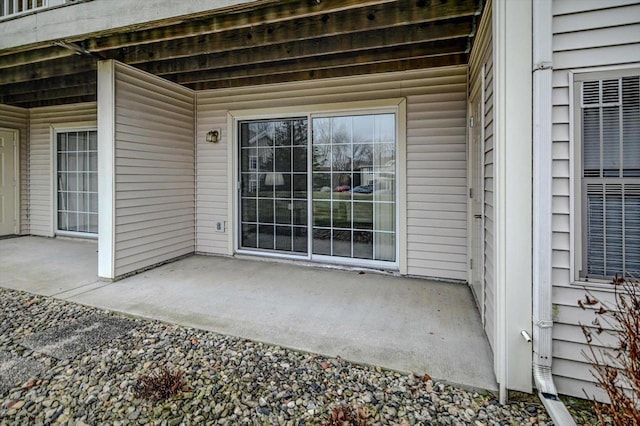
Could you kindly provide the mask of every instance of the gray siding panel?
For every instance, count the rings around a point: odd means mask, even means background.
[[[572,208],[570,196],[575,177],[571,175],[570,162],[573,147],[570,138],[570,104],[569,71],[587,71],[594,67],[624,65],[632,63],[640,64],[640,28],[637,18],[640,14],[640,5],[637,1],[623,0],[611,0],[604,2],[586,2],[578,0],[557,1],[553,2],[553,65],[554,69],[552,102],[553,106],[553,198],[552,273],[554,288],[553,298],[555,317],[553,351],[554,356],[553,365],[554,378],[560,393],[585,398],[585,392],[603,399],[603,395],[594,385],[594,380],[589,371],[589,364],[580,351],[587,347],[579,323],[589,324],[593,318],[592,312],[584,311],[577,306],[577,300],[584,298],[585,289],[571,283],[571,258],[576,254],[571,252],[571,220]],[[610,298],[610,292],[593,289],[592,293],[599,298]]]
[[[28,177],[29,167],[29,160],[28,128],[29,112],[27,109],[0,104],[0,127],[19,130],[19,141],[20,195],[20,234],[29,234],[29,181]]]
[[[253,87],[197,92],[197,232],[196,251],[208,253],[229,254],[232,225],[224,234],[214,231],[214,222],[228,220],[228,187],[228,150],[232,141],[227,133],[227,111],[298,106],[305,112],[304,105],[372,100],[405,97],[407,101],[407,204],[407,248],[408,274],[466,281],[466,81],[467,77],[466,66],[402,73],[384,74]],[[205,143],[205,133],[212,128],[222,128],[222,141],[216,144]],[[452,231],[445,236],[442,231],[443,226]]]
[[[54,220],[54,202],[52,195],[54,190],[53,181],[54,160],[51,156],[53,148],[52,131],[52,126],[75,126],[81,123],[92,126],[97,126],[97,107],[96,102],[75,104],[30,109],[29,132],[29,212],[30,235],[54,236],[53,226]]]
[[[115,146],[115,275],[120,276],[194,251],[195,231],[194,114],[194,93],[178,85],[120,64],[116,64],[115,93],[115,119],[116,123]]]

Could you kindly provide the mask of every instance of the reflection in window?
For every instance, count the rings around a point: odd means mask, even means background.
[[[387,261],[395,261],[395,210],[396,167],[395,162],[396,139],[395,114],[376,114],[370,115],[317,118],[312,120],[313,140],[312,177],[313,197],[313,254]]]
[[[98,185],[97,162],[97,133],[93,131],[84,131],[80,132],[72,132],[58,133],[56,137],[57,171],[57,229],[61,231],[69,231],[96,234],[98,230]]]
[[[253,121],[240,123],[240,193],[241,247],[248,248],[301,253],[307,253],[307,124],[307,119],[290,119],[286,120]]]

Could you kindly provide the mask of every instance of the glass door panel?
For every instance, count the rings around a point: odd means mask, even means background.
[[[313,118],[312,123],[313,138],[312,145],[312,207],[313,229],[312,254],[392,262],[396,261],[396,167],[395,114],[372,114],[367,115]]]
[[[307,176],[307,119],[287,119],[282,120],[248,121],[239,123],[240,145],[240,248],[245,248],[301,254],[308,253],[307,218],[308,211]]]
[[[56,134],[56,166],[57,172],[56,181],[57,203],[57,231],[78,232],[92,234],[98,234],[98,180],[97,157],[97,131],[74,131],[72,132],[60,132]]]

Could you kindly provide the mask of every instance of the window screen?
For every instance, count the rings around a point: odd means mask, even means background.
[[[640,75],[581,82],[582,180],[583,220],[583,277],[609,278],[615,275],[630,274],[640,276]]]

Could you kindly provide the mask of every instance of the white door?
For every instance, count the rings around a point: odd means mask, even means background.
[[[17,233],[16,203],[18,198],[16,193],[17,183],[16,179],[15,138],[16,133],[12,131],[0,130],[0,235],[8,235]]]
[[[482,114],[480,90],[471,96],[470,103],[471,112],[470,123],[470,149],[471,184],[470,191],[471,231],[471,257],[470,261],[471,273],[471,286],[484,323],[484,230],[483,198],[484,190],[483,186],[484,178],[484,154]]]

